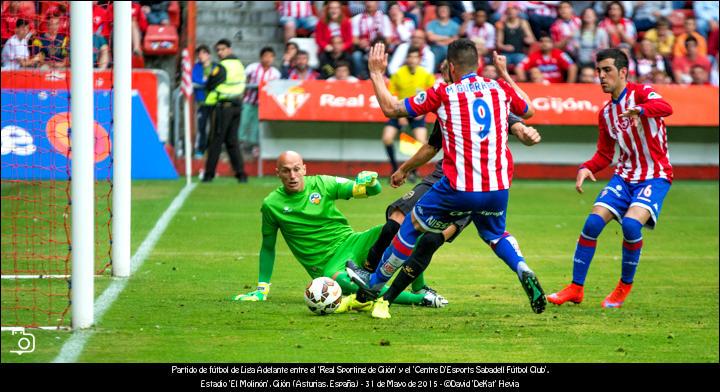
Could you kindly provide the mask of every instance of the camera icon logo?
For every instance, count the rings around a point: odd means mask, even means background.
[[[35,348],[35,336],[31,333],[25,331],[25,328],[19,327],[15,328],[9,328],[13,336],[18,335],[19,339],[17,343],[17,350],[10,350],[11,353],[15,353],[21,355],[26,353],[30,353],[34,352]]]

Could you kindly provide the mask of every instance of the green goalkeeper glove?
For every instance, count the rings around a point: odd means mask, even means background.
[[[269,291],[270,283],[259,282],[256,290],[249,293],[235,296],[232,300],[239,301],[254,301],[252,302],[260,301],[266,301]]]
[[[363,171],[358,173],[356,177],[355,183],[358,185],[363,185],[371,187],[375,185],[377,181],[378,173],[371,171]]]

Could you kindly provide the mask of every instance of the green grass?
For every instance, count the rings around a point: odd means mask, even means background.
[[[198,186],[171,223],[152,253],[96,328],[79,361],[88,362],[516,362],[718,362],[718,183],[676,181],[665,201],[657,230],[644,232],[644,248],[633,291],[623,309],[603,310],[599,303],[616,285],[620,272],[621,229],[613,222],[603,231],[587,281],[585,302],[580,305],[549,307],[541,316],[532,313],[516,277],[469,228],[458,240],[439,249],[425,276],[429,283],[451,301],[449,307],[437,309],[393,305],[391,320],[373,320],[366,312],[316,317],[304,307],[302,293],[309,278],[280,239],[269,301],[262,303],[239,303],[226,300],[230,295],[255,289],[260,238],[260,204],[263,197],[278,185],[276,179],[251,180],[250,185],[240,185],[225,178]],[[584,195],[576,195],[573,182],[514,181],[507,226],[520,243],[523,252],[549,294],[570,281],[575,242],[594,199],[604,183],[588,184]],[[133,250],[140,243],[183,184],[179,182],[135,182],[133,188]],[[385,206],[408,189],[385,188],[383,194],[370,199],[337,202],[356,232],[383,222]],[[7,333],[2,333],[2,362],[43,362],[52,360],[70,333],[37,331],[36,353],[20,356],[8,353],[15,340]],[[100,278],[96,286],[98,295],[111,278]]]

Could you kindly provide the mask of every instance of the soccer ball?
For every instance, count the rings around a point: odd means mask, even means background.
[[[334,312],[341,302],[342,290],[339,284],[333,280],[327,277],[319,277],[310,282],[306,288],[304,295],[305,302],[309,309],[313,312],[320,315],[325,315]]]

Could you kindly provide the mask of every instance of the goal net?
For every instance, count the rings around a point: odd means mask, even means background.
[[[70,308],[71,254],[73,243],[71,236],[72,204],[71,184],[72,154],[71,142],[72,124],[71,109],[74,101],[70,91],[69,12],[61,15],[60,20],[48,20],[58,15],[37,9],[37,16],[29,21],[28,51],[35,64],[3,64],[2,88],[1,251],[1,321],[3,327],[62,328],[70,326]],[[94,205],[95,275],[109,275],[111,262],[112,143],[112,71],[96,71],[94,77],[95,201]],[[14,44],[7,40],[2,46]]]

